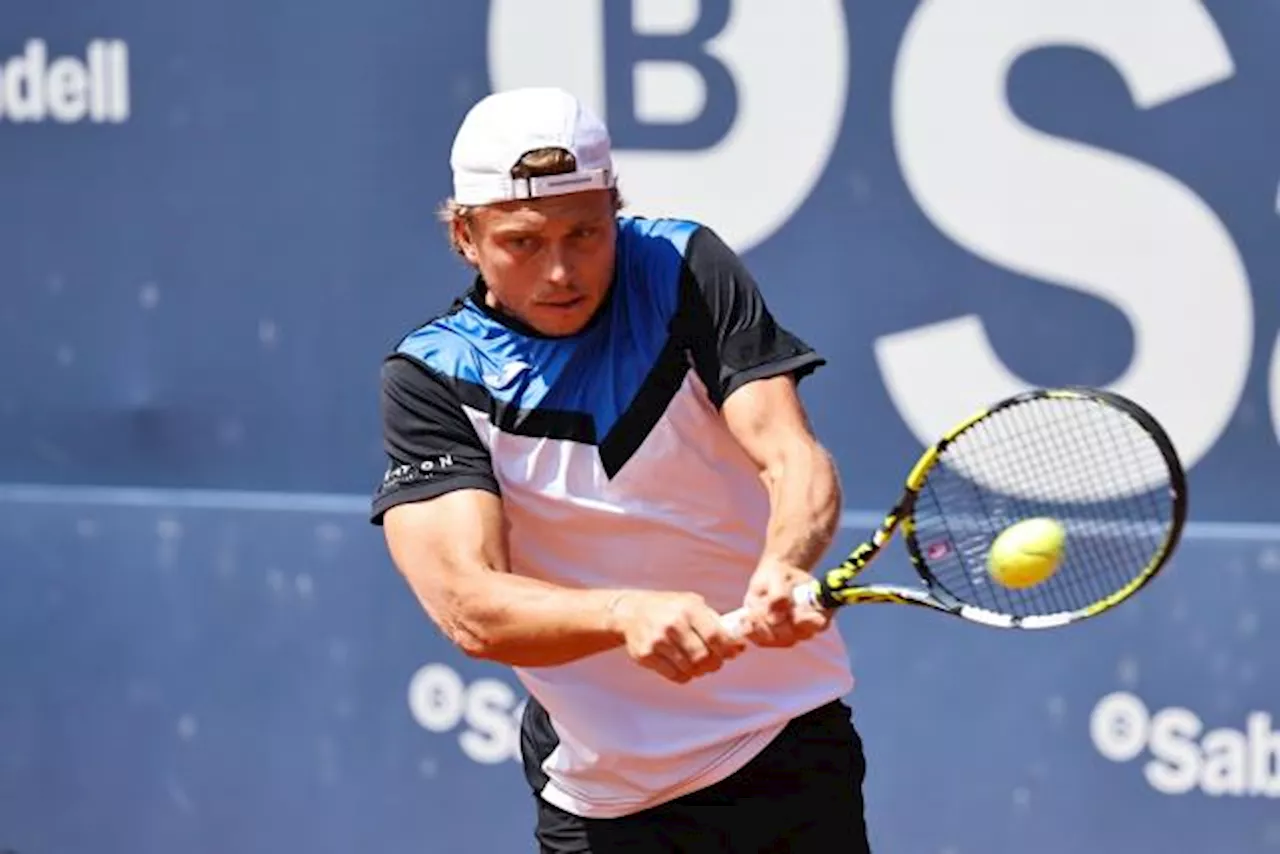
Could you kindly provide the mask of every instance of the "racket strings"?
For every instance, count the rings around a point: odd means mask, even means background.
[[[1093,400],[1039,398],[998,411],[969,429],[946,448],[922,489],[914,511],[917,545],[938,586],[964,603],[1020,616],[1077,611],[1122,589],[1147,567],[1165,540],[1173,515],[1169,470],[1154,438],[1127,413]],[[1057,519],[1068,533],[1064,562],[1052,577],[1030,588],[1014,589],[997,583],[989,574],[987,559],[993,541],[1010,524],[1035,516]]]
[[[1078,494],[1075,499],[1094,505],[1094,517],[1080,520],[1084,524],[1093,523],[1087,537],[1074,537],[1084,553],[1082,562],[1094,567],[1141,566],[1145,564],[1144,556],[1131,554],[1127,556],[1114,554],[1117,546],[1131,548],[1143,537],[1142,515],[1135,512],[1136,506],[1134,501],[1115,501],[1114,485],[1126,486],[1131,483],[1149,483],[1151,479],[1145,464],[1137,467],[1133,463],[1140,458],[1140,446],[1134,447],[1133,437],[1146,435],[1133,429],[1120,435],[1116,431],[1117,420],[1100,419],[1093,426],[1100,427],[1106,435],[1086,435],[1077,431],[1079,424],[1066,425],[1072,428],[1060,435],[1070,437],[1067,449],[1074,459],[1079,459],[1100,447],[1113,446],[1117,452],[1109,463],[1116,475],[1113,480],[1106,477],[1107,472],[1093,472],[1102,476],[1084,480],[1077,484]],[[1061,577],[1065,583],[1061,587],[1078,587],[1084,589],[1056,591],[1053,587],[1041,588],[1046,592],[1081,593],[1094,602],[1129,580],[1127,571],[1113,582],[1099,572],[1079,573],[1064,572]],[[1044,512],[1042,507],[1017,507],[1019,513]],[[1113,522],[1128,523],[1128,531],[1119,530]],[[1081,413],[1083,409],[1075,408],[1069,411]],[[1139,522],[1135,531],[1133,521]],[[1080,532],[1068,530],[1070,535]]]
[[[1133,572],[1140,571],[1157,542],[1144,546],[1141,538],[1114,536],[1115,525],[1108,526],[1104,522],[1099,536],[1075,537],[1084,553],[1082,562],[1092,567],[1108,567],[1114,571],[1106,573],[1096,572],[1063,575],[1066,582],[1079,581],[1090,601],[1102,599],[1128,582]],[[1107,435],[1090,438],[1112,445],[1116,450],[1117,482],[1125,484],[1141,480],[1146,467],[1133,464],[1141,452],[1141,446],[1135,446],[1133,433],[1121,434],[1116,431],[1114,423],[1104,419],[1100,423]],[[1101,481],[1085,496],[1096,506],[1101,506],[1107,518],[1120,522],[1135,522],[1140,525],[1142,520],[1136,511],[1144,504],[1130,501],[1109,501]],[[1082,447],[1085,438],[1069,431],[1073,453],[1083,453],[1089,449]],[[1074,532],[1068,528],[1068,537]]]
[[[1091,574],[1079,576],[1065,575],[1066,586],[1080,589],[1065,591],[1069,593],[1079,592],[1091,601],[1095,601],[1106,596],[1110,591],[1104,586],[1104,580]],[[1073,458],[1077,458],[1088,451],[1088,447],[1084,445],[1086,438],[1072,428],[1077,425],[1062,424],[1063,429],[1062,434]],[[1105,565],[1107,555],[1098,553],[1097,545],[1099,541],[1088,537],[1080,542],[1096,565]],[[1106,502],[1106,497],[1096,483],[1083,491],[1081,498],[1095,504]],[[1070,610],[1075,607],[1074,598],[1068,595],[1063,596],[1058,610]],[[1070,459],[1064,456],[1047,476],[1056,476],[1061,473],[1063,460]],[[1122,461],[1133,458],[1122,451],[1117,454],[1117,459]],[[1089,441],[1097,441],[1097,436],[1088,436]],[[1023,512],[1035,512],[1030,508],[1022,508]],[[1129,482],[1130,478],[1126,477],[1123,482]]]
[[[1081,562],[1094,567],[1142,567],[1146,562],[1145,555],[1115,554],[1116,546],[1132,548],[1141,538],[1141,517],[1136,514],[1134,501],[1115,501],[1115,486],[1123,487],[1122,495],[1133,490],[1124,488],[1131,484],[1149,483],[1151,479],[1148,463],[1134,464],[1141,456],[1142,445],[1135,445],[1134,438],[1147,435],[1136,429],[1136,424],[1104,417],[1083,425],[1079,420],[1088,410],[1100,415],[1111,413],[1099,405],[1089,404],[1090,409],[1074,406],[1061,410],[1075,416],[1076,423],[1060,423],[1070,459],[1081,459],[1103,447],[1114,448],[1113,459],[1105,461],[1115,474],[1109,478],[1106,471],[1091,472],[1097,476],[1076,483],[1078,494],[1073,497],[1093,505],[1095,517],[1084,522],[1094,522],[1090,537],[1074,537],[1085,553]],[[1051,592],[1078,593],[1093,601],[1105,597],[1128,581],[1131,576],[1128,572],[1121,573],[1112,581],[1099,572],[1073,574],[1064,571],[1062,588],[1079,588],[1057,591],[1052,587],[1042,588],[1046,594]],[[1117,526],[1111,522],[1130,523],[1137,521],[1139,537],[1117,535]],[[1021,506],[1017,509],[1023,513],[1042,512],[1042,508]],[[1083,431],[1086,426],[1100,428],[1097,435]],[[1117,425],[1122,423],[1132,428],[1122,433],[1117,431]],[[1050,471],[1046,476],[1058,476],[1059,467]],[[1080,533],[1080,524],[1075,532],[1068,528],[1069,535]],[[1075,595],[1068,604],[1075,605]]]

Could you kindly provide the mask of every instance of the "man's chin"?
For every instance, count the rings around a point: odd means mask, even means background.
[[[561,336],[574,334],[582,330],[592,317],[588,303],[584,299],[561,305],[542,304],[538,306],[531,325],[543,334]]]

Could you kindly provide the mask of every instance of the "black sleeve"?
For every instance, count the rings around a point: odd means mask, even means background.
[[[736,253],[710,228],[702,226],[691,237],[686,253],[682,297],[685,301],[694,366],[716,405],[720,406],[733,391],[751,381],[790,373],[799,380],[826,362],[813,348],[778,324],[766,304],[756,282]]]
[[[455,394],[444,381],[419,364],[403,357],[392,357],[383,364],[380,400],[384,446],[388,459],[388,467],[373,498],[371,522],[379,526],[386,510],[397,504],[428,499],[459,488],[478,488],[500,494],[488,451],[481,442]]]

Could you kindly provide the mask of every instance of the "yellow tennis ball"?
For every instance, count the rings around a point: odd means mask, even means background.
[[[1055,520],[1047,518],[1031,518],[1009,526],[993,542],[988,557],[989,574],[1001,585],[1012,588],[1027,588],[1043,582],[1054,574],[1063,558],[1066,533],[1064,527]]]

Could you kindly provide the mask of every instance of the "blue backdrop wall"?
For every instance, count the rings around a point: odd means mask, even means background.
[[[1166,421],[1191,471],[1193,524],[1175,564],[1142,601],[1076,631],[1018,637],[892,608],[841,615],[860,682],[849,699],[868,744],[868,812],[878,850],[912,852],[1260,852],[1280,849],[1280,673],[1274,659],[1280,610],[1280,252],[1276,247],[1280,7],[1215,0],[947,0],[782,4],[728,0],[252,2],[9,3],[0,41],[0,739],[0,848],[44,852],[530,851],[531,804],[519,776],[513,722],[523,695],[506,670],[465,660],[443,644],[396,576],[364,511],[382,467],[376,405],[379,359],[404,331],[467,285],[432,216],[449,191],[448,143],[465,109],[488,90],[555,82],[591,101],[613,126],[624,194],[635,211],[700,217],[743,252],[780,318],[831,358],[803,392],[844,473],[849,514],[836,549],[847,547],[892,497],[922,442],[971,408],[1027,384],[1090,383],[1134,394]],[[906,573],[895,553],[878,570]]]

